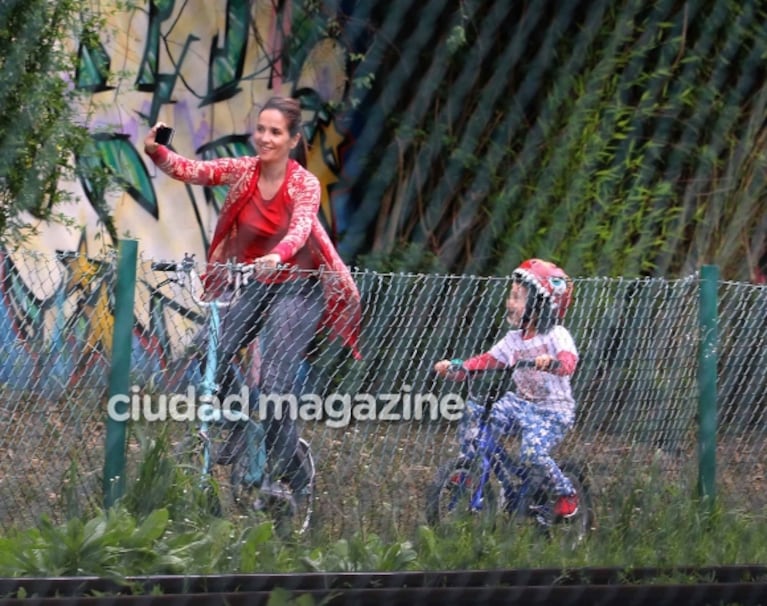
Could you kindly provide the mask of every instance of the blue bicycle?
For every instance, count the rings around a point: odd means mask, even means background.
[[[426,492],[426,521],[433,526],[463,517],[469,517],[489,527],[494,527],[498,513],[503,512],[516,521],[529,520],[548,534],[564,532],[573,545],[583,540],[593,527],[594,519],[591,494],[584,465],[569,459],[558,465],[572,483],[579,497],[579,508],[575,514],[567,518],[557,518],[553,513],[553,500],[543,474],[520,463],[519,458],[510,454],[501,442],[494,437],[490,429],[489,419],[493,404],[511,388],[513,369],[521,367],[533,367],[535,362],[525,360],[510,368],[494,371],[465,372],[469,404],[473,402],[482,407],[473,455],[456,457],[440,467],[435,479]],[[477,384],[480,376],[490,380],[490,385],[485,387],[481,396]],[[456,361],[451,368],[452,372],[462,371],[461,363]]]
[[[277,534],[285,538],[294,534],[303,535],[311,526],[316,470],[310,446],[302,437],[298,441],[298,457],[309,471],[309,482],[297,493],[292,492],[286,479],[272,477],[269,458],[265,445],[265,429],[261,423],[253,419],[237,405],[228,406],[217,398],[216,370],[219,363],[218,341],[221,328],[221,309],[231,304],[255,271],[251,264],[229,263],[224,267],[231,288],[226,289],[226,294],[212,300],[202,299],[203,287],[192,255],[186,255],[181,262],[154,262],[151,266],[154,271],[175,273],[160,284],[175,283],[188,291],[193,301],[201,308],[207,310],[206,354],[197,391],[196,426],[175,448],[175,457],[178,463],[199,476],[199,487],[204,498],[204,507],[214,515],[223,515],[229,508],[222,505],[224,499],[233,507],[237,518],[266,515],[272,519]],[[216,465],[229,467],[228,478],[221,480],[214,474]],[[221,484],[228,484],[228,498],[220,491]]]

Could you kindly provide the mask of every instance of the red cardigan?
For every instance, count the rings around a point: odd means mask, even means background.
[[[202,161],[190,160],[161,145],[150,156],[160,170],[179,181],[204,186],[229,185],[229,189],[220,213],[208,254],[208,267],[233,259],[242,262],[249,262],[258,257],[272,253],[278,254],[282,264],[303,269],[322,269],[319,275],[325,299],[325,310],[321,324],[353,350],[354,358],[361,359],[358,347],[361,313],[360,295],[351,274],[334,247],[318,216],[321,195],[319,179],[293,160],[289,161],[286,178],[275,197],[268,201],[263,200],[257,188],[261,159],[249,156]],[[289,271],[269,280],[280,281],[289,278]]]

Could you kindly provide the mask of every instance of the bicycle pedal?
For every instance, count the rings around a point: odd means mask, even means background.
[[[545,527],[549,527],[553,525],[553,517],[550,508],[545,505],[531,505],[528,509],[529,513],[536,521],[536,522]]]
[[[254,501],[253,506],[254,510],[258,511],[277,512],[288,512],[292,515],[296,511],[297,507],[296,501],[290,490],[278,486],[271,485],[259,488],[259,497]]]

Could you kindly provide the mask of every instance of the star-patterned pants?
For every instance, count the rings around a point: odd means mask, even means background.
[[[493,405],[489,421],[491,432],[496,441],[501,441],[505,435],[519,436],[521,441],[520,448],[520,463],[543,470],[550,482],[552,493],[556,495],[569,495],[575,492],[573,485],[562,472],[550,454],[554,447],[560,443],[569,429],[573,426],[574,416],[573,411],[555,411],[544,409],[509,392]],[[483,407],[468,401],[459,431],[461,436],[461,453],[465,455],[474,455],[475,442],[478,432],[478,422],[482,413]]]

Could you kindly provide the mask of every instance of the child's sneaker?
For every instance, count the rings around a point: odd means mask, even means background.
[[[571,517],[577,513],[579,504],[577,494],[570,495],[562,495],[558,497],[554,505],[553,512],[556,518],[567,518]]]

